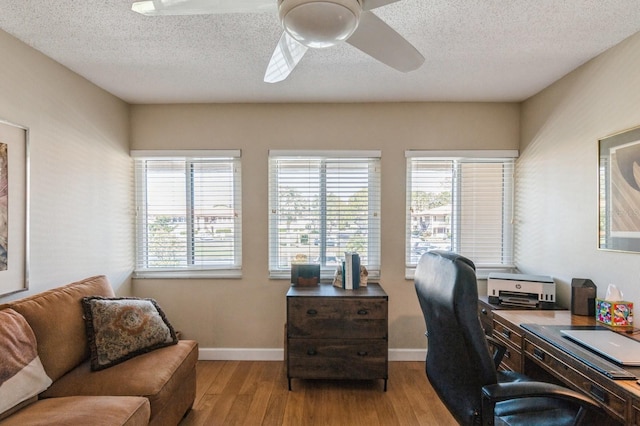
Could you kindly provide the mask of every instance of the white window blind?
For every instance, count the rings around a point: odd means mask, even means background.
[[[406,259],[407,277],[412,277],[419,258],[424,252],[436,249],[451,250],[469,258],[475,263],[479,277],[485,277],[491,270],[502,271],[513,269],[513,191],[515,151],[487,151],[434,153],[408,151],[407,156],[407,206]]]
[[[136,276],[239,277],[242,263],[241,250],[241,190],[240,151],[133,151],[136,185]]]
[[[269,232],[269,265],[271,278],[289,278],[291,262],[320,263],[322,279],[330,279],[347,251],[358,252],[372,279],[379,279],[380,263],[380,153],[376,151],[345,151],[305,152],[271,151],[269,158],[269,207],[270,211]]]

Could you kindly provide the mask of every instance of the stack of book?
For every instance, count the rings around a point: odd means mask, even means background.
[[[349,290],[354,290],[359,288],[360,284],[360,258],[358,253],[352,252],[345,252],[345,258],[342,264],[342,288]]]

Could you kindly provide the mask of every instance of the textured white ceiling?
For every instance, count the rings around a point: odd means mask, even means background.
[[[131,0],[0,0],[0,28],[129,103],[256,102],[366,102],[409,101],[518,101],[526,99],[585,62],[640,30],[640,0],[403,0],[379,9],[374,12],[411,42],[426,58],[424,65],[416,71],[406,74],[393,70],[346,44],[320,50],[310,50],[289,78],[282,83],[268,84],[262,81],[265,69],[282,30],[275,14],[228,14],[220,15],[147,17],[131,12]]]

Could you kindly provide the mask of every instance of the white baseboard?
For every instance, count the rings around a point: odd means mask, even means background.
[[[284,349],[267,349],[257,348],[253,349],[241,348],[199,348],[199,360],[223,360],[246,361],[282,361],[284,358]],[[424,361],[426,356],[426,349],[389,349],[389,361]]]
[[[427,352],[426,349],[389,349],[389,361],[425,361]]]
[[[199,348],[199,360],[226,360],[249,361],[282,361],[284,358],[284,349],[261,349],[257,348],[253,349],[245,348]]]

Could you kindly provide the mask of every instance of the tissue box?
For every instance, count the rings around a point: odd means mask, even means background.
[[[596,301],[596,320],[604,324],[612,326],[633,326],[633,303],[626,301],[609,301],[597,298]]]

